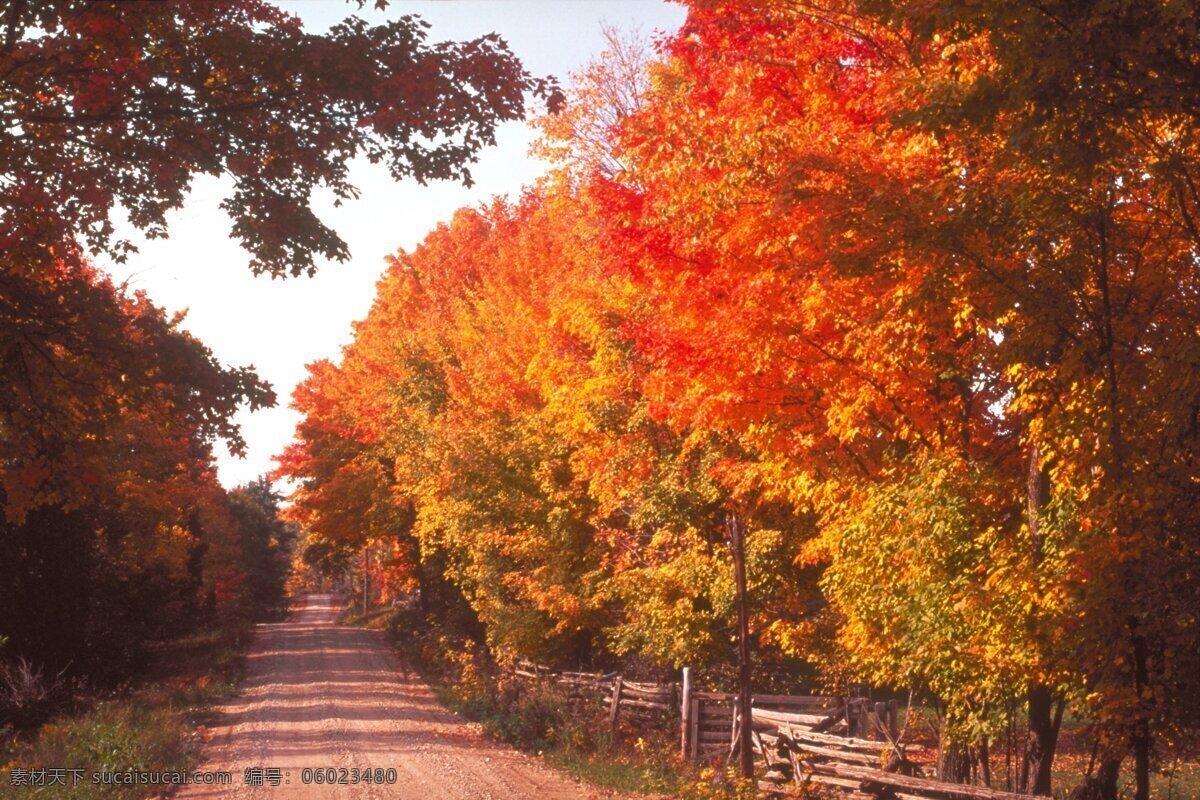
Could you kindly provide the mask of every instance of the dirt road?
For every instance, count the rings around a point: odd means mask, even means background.
[[[416,680],[403,678],[381,633],[336,625],[337,606],[333,595],[309,595],[305,609],[293,614],[287,622],[261,626],[249,657],[248,674],[241,695],[222,709],[200,769],[232,772],[232,786],[187,786],[176,798],[356,798],[364,800],[379,798],[533,798],[570,799],[610,797],[606,792],[582,785],[541,765],[537,760],[490,742],[436,702],[427,686]],[[344,767],[346,780],[353,780],[353,770],[395,769],[395,783],[317,784],[313,768],[338,779]],[[278,769],[279,786],[270,786],[273,775],[267,772],[263,787],[244,784],[246,768]]]

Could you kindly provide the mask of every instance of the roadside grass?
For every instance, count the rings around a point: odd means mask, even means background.
[[[429,685],[441,704],[466,719],[480,724],[486,735],[541,758],[551,767],[594,786],[621,793],[693,800],[736,800],[758,795],[736,778],[731,769],[682,761],[673,737],[658,731],[641,732],[627,728],[613,732],[604,715],[572,712],[565,697],[553,690],[534,690],[515,695],[503,688],[489,695],[467,689],[471,682],[448,681],[443,673],[433,673],[416,666],[416,670]]]
[[[174,709],[155,707],[138,697],[99,703],[79,716],[58,720],[43,726],[33,741],[17,746],[0,774],[5,796],[91,799],[96,798],[144,798],[151,793],[148,787],[98,784],[90,782],[97,773],[135,771],[175,772],[190,769],[195,763],[199,743],[189,732],[183,716]],[[57,769],[83,769],[82,782],[76,785],[72,774],[64,775],[62,785],[23,788],[15,784],[20,770]]]
[[[420,619],[413,609],[399,608],[384,614],[346,614],[343,621],[377,627],[385,623],[399,657],[427,683],[441,704],[465,719],[480,725],[485,735],[542,758],[549,766],[591,785],[619,793],[694,800],[738,800],[757,796],[752,786],[737,779],[730,770],[711,765],[687,763],[679,755],[677,737],[661,730],[641,731],[628,727],[613,731],[602,708],[589,709],[572,702],[560,689],[550,686],[527,686],[505,677],[488,658],[483,647],[465,636],[447,631],[434,619]]]
[[[689,800],[749,800],[760,796],[752,784],[739,779],[732,768],[713,765],[699,765],[683,762],[672,747],[663,747],[663,743],[638,738],[628,747],[591,751],[562,747],[548,752],[545,757],[546,762],[559,770],[597,786],[624,793],[640,793],[658,797],[685,798]]]
[[[103,772],[182,772],[195,768],[213,705],[235,694],[244,669],[244,650],[253,628],[249,622],[237,621],[154,646],[151,669],[134,684],[120,688],[105,699],[96,699],[77,712],[58,715],[29,736],[4,735],[0,743],[0,797],[30,797],[78,800],[134,800],[160,794],[162,787],[92,783],[93,775]],[[21,788],[13,784],[14,774],[42,769],[83,770],[82,782],[75,786],[72,774],[63,775],[64,785]]]

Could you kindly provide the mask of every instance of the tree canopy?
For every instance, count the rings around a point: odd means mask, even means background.
[[[338,364],[318,364],[296,401],[308,417],[282,470],[301,481],[296,506],[347,531],[356,527],[339,469],[360,463],[373,491],[354,498],[408,507],[422,558],[444,551],[447,576],[465,591],[497,650],[562,659],[640,654],[660,665],[729,660],[731,577],[721,527],[731,509],[748,520],[753,628],[762,658],[815,685],[860,680],[925,693],[944,711],[947,742],[975,749],[1021,714],[1028,737],[1017,783],[1046,794],[1063,713],[1086,720],[1095,751],[1091,788],[1113,797],[1118,764],[1132,754],[1138,798],[1147,798],[1155,744],[1190,726],[1200,643],[1196,470],[1200,399],[1196,275],[1196,11],[1192,3],[814,3],[692,1],[682,30],[660,41],[644,66],[621,41],[579,76],[564,113],[544,120],[542,152],[558,159],[557,171],[518,199],[464,211],[390,266],[376,303]]]
[[[166,212],[180,206],[195,174],[231,176],[234,190],[222,205],[233,221],[231,235],[250,251],[253,270],[278,275],[313,272],[317,258],[346,260],[346,244],[310,211],[312,191],[322,185],[342,201],[357,195],[348,178],[349,161],[358,155],[386,165],[395,178],[470,180],[468,167],[480,148],[493,143],[497,124],[523,117],[527,97],[535,93],[554,101],[555,85],[530,76],[495,34],[467,42],[429,42],[426,23],[411,14],[374,27],[353,16],[324,33],[308,33],[295,15],[262,0],[203,3],[29,2],[12,0],[2,10],[0,109],[8,123],[0,134],[0,216],[4,221],[3,248],[30,264],[79,237],[93,250],[128,251],[128,243],[115,241],[110,211],[122,206],[133,225],[152,236],[166,235]]]
[[[426,23],[411,15],[373,26],[352,15],[326,32],[312,33],[288,10],[260,0],[153,3],[13,0],[0,4],[0,325],[0,550],[7,576],[0,593],[0,660],[27,658],[39,668],[116,683],[138,667],[150,642],[215,620],[258,615],[279,602],[296,531],[280,517],[280,500],[264,482],[226,491],[217,480],[212,449],[223,445],[237,455],[245,448],[234,414],[275,404],[275,392],[248,367],[225,366],[173,316],[96,268],[88,256],[126,257],[133,246],[115,235],[119,214],[149,237],[166,237],[168,212],[181,207],[196,175],[225,176],[233,187],[223,206],[255,272],[278,276],[311,274],[322,259],[348,259],[346,244],[311,211],[314,190],[327,189],[341,202],[357,195],[347,176],[355,157],[384,165],[395,179],[470,181],[470,166],[504,121],[522,119],[531,100],[556,101],[555,83],[531,76],[495,34],[464,42],[431,42]]]

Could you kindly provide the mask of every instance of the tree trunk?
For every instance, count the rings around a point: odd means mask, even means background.
[[[1135,793],[1134,800],[1149,800],[1149,783],[1151,736],[1146,708],[1140,708],[1131,739],[1131,744],[1134,758],[1135,778]],[[1135,687],[1138,694],[1139,706],[1143,704],[1143,696],[1149,679],[1147,645],[1145,638],[1135,627],[1133,637]],[[1130,624],[1137,626],[1136,620]]]
[[[941,758],[938,774],[940,780],[952,783],[966,783],[970,780],[971,760],[968,749],[962,744],[950,741],[943,741]]]
[[[751,740],[752,722],[750,650],[746,575],[745,567],[744,532],[741,520],[735,512],[727,518],[734,563],[737,599],[738,629],[738,662],[739,670],[737,712],[740,719],[737,747],[739,759],[739,771],[742,777],[749,779],[753,777],[753,753]]]
[[[1099,329],[1108,393],[1107,399],[1109,423],[1108,439],[1111,451],[1110,490],[1123,490],[1126,485],[1126,448],[1124,442],[1122,404],[1113,320],[1116,315],[1110,290],[1108,232],[1104,223],[1108,217],[1101,217],[1099,229],[1101,252],[1096,271],[1097,283],[1101,291],[1103,326]],[[1147,666],[1147,643],[1136,616],[1129,620],[1133,650],[1134,680],[1139,706],[1130,739],[1135,761],[1135,800],[1149,800],[1149,765],[1151,741],[1147,689],[1149,677]],[[1129,602],[1136,596],[1136,564],[1118,562],[1118,568],[1122,574],[1119,584],[1125,597],[1117,600]],[[1123,504],[1117,504],[1114,524],[1117,535],[1126,534],[1131,523]],[[1112,779],[1114,793],[1116,780],[1115,773]]]
[[[1029,735],[1024,756],[1022,772],[1022,791],[1029,794],[1049,795],[1051,790],[1051,771],[1058,731],[1053,710],[1053,697],[1049,687],[1031,682],[1027,689]],[[1061,709],[1057,716],[1061,719]]]
[[[1082,783],[1069,793],[1068,800],[1117,800],[1117,783],[1121,760],[1117,758],[1110,758],[1102,761],[1096,774],[1087,776]]]
[[[1028,721],[1029,733],[1022,765],[1021,788],[1025,793],[1047,795],[1051,792],[1051,770],[1058,731],[1053,716],[1053,697],[1050,687],[1031,680],[1027,686]],[[1030,444],[1027,478],[1027,521],[1032,547],[1032,560],[1036,580],[1043,558],[1043,534],[1040,523],[1047,503],[1050,487],[1048,474],[1041,463],[1040,449],[1037,443]],[[1037,630],[1036,616],[1040,602],[1040,584],[1036,590],[1035,605],[1029,620],[1030,633],[1036,636]]]
[[[369,607],[369,546],[364,546],[363,553],[363,576],[362,580],[363,596],[363,612],[364,616],[368,613]]]
[[[1149,784],[1150,744],[1150,736],[1144,720],[1138,722],[1132,741],[1134,758],[1135,774],[1135,800],[1149,800],[1150,795]]]

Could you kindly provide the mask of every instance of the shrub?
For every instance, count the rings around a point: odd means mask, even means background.
[[[29,727],[47,715],[52,705],[62,699],[68,688],[61,674],[47,679],[42,670],[23,657],[13,662],[0,664],[0,723],[8,723],[17,728]]]
[[[92,773],[133,771],[166,772],[184,771],[194,764],[198,746],[179,714],[169,709],[154,708],[136,701],[122,700],[100,703],[85,715],[45,724],[36,740],[16,751],[7,767],[0,769],[0,784],[8,784],[11,768],[69,768],[85,770],[84,781],[78,785],[42,787],[37,797],[85,800],[104,798],[119,800],[145,797],[147,786],[99,785],[90,783]]]

